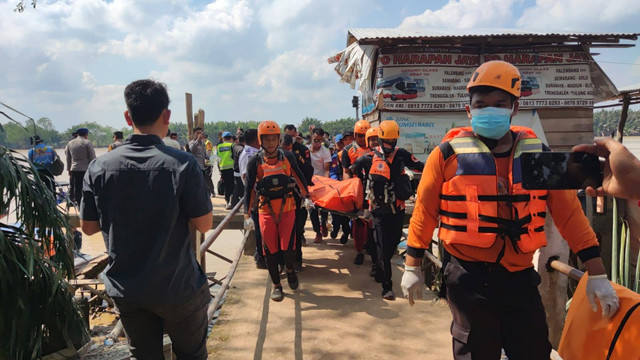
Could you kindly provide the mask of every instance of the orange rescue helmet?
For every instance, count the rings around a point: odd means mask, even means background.
[[[261,122],[258,127],[258,139],[261,146],[262,144],[262,136],[265,135],[269,135],[274,134],[279,136],[280,138],[280,128],[278,124],[274,121],[268,120]]]
[[[378,133],[378,138],[386,140],[392,140],[400,138],[400,133],[398,124],[393,120],[385,120],[380,123]]]
[[[361,120],[357,121],[354,127],[354,134],[366,134],[367,130],[368,130],[372,127],[371,126],[367,120]]]
[[[521,96],[521,76],[517,68],[513,65],[507,62],[498,60],[489,61],[479,66],[472,75],[467,87],[467,91],[469,92],[471,88],[478,86],[488,86],[497,88],[505,91],[513,95],[518,98]]]
[[[377,137],[379,136],[378,129],[377,127],[371,127],[371,128],[367,130],[365,136],[366,146],[369,147],[369,139],[372,137]]]

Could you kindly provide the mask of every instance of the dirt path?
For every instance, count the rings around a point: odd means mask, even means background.
[[[294,292],[287,288],[285,277],[282,281],[286,299],[279,303],[269,300],[271,285],[266,270],[256,270],[252,257],[243,256],[234,278],[219,320],[208,340],[209,358],[214,359],[451,359],[451,342],[449,332],[451,316],[447,305],[441,301],[433,304],[433,296],[425,291],[424,298],[411,309],[405,299],[399,298],[395,301],[386,301],[381,299],[381,287],[369,277],[370,259],[359,267],[352,263],[355,254],[352,241],[343,246],[336,240],[325,239],[327,243],[320,245],[308,245],[303,248],[304,270],[299,274],[300,288]],[[394,292],[400,296],[401,266],[394,266]],[[392,261],[397,264],[396,256]]]

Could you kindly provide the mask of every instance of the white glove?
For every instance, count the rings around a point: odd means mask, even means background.
[[[618,309],[619,305],[619,299],[611,284],[608,279],[606,274],[600,275],[589,275],[586,290],[587,297],[594,312],[597,311],[597,305],[595,299],[597,298],[602,308],[602,317],[609,319],[614,315]]]
[[[366,221],[368,221],[372,220],[372,215],[370,211],[371,210],[365,209],[367,210],[362,211],[362,213],[358,215],[358,217]]]
[[[414,295],[417,295],[417,299],[422,299],[422,289],[424,286],[424,280],[422,272],[420,267],[405,265],[405,270],[401,282],[401,288],[405,297],[408,298],[410,306],[414,306]]]
[[[249,218],[244,220],[244,229],[248,231],[255,230],[255,226],[254,222],[252,218]]]
[[[303,201],[303,206],[308,210],[316,208],[313,202],[310,198],[305,198],[304,203]]]

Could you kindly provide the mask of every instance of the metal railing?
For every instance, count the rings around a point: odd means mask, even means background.
[[[243,198],[241,198],[231,211],[225,217],[212,232],[202,243],[199,247],[200,254],[204,254],[208,253],[217,257],[230,264],[229,270],[226,275],[219,279],[215,278],[216,275],[208,276],[208,280],[210,280],[215,284],[220,285],[220,287],[213,296],[213,300],[210,302],[207,313],[208,321],[210,323],[217,311],[235,273],[238,264],[242,255],[246,241],[252,232],[250,231],[244,231],[244,235],[236,253],[232,259],[226,257],[209,249],[220,235],[228,226],[240,209],[243,204]]]

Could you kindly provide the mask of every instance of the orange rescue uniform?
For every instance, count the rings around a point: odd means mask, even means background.
[[[428,249],[435,229],[439,225],[440,199],[444,183],[454,177],[458,168],[458,161],[455,153],[445,158],[440,147],[436,147],[431,153],[427,160],[417,192],[417,199],[410,222],[408,238],[408,246],[419,249]],[[598,246],[597,238],[583,212],[579,201],[574,190],[550,190],[546,201],[556,226],[573,251],[577,252],[591,247]],[[445,249],[453,256],[466,261],[494,263],[498,258],[504,246],[504,255],[498,262],[504,267],[511,272],[523,270],[532,266],[534,251],[526,252],[516,251],[509,239],[504,239],[500,236],[496,236],[496,240],[490,247],[482,248],[470,245],[458,244],[444,244]],[[497,177],[509,180],[510,156],[495,157]],[[498,202],[498,216],[504,219],[512,219],[512,209],[504,202]],[[508,189],[510,195],[512,189]]]

